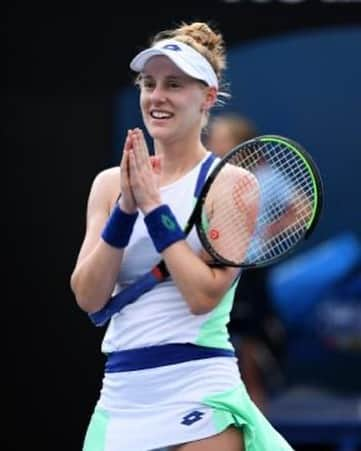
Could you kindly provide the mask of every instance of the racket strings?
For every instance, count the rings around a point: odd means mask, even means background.
[[[263,259],[275,257],[284,253],[297,242],[304,233],[304,227],[301,226],[297,228],[293,226],[288,226],[280,233],[271,237],[270,239],[264,240],[261,241],[258,248],[253,248],[249,250],[248,258],[253,261],[256,257],[258,262],[262,256]]]
[[[237,171],[229,171],[229,164],[217,176],[207,196],[214,208],[207,208],[207,201],[203,213],[207,218],[207,228],[202,231],[214,251],[222,258],[234,263],[242,261],[249,244],[249,240],[253,234],[258,212],[255,206],[255,199],[257,199],[258,186],[246,171],[240,174],[238,167]]]
[[[229,182],[224,183],[224,187],[217,187],[217,195],[222,200],[217,207],[220,219],[216,227],[218,231],[227,230],[222,240],[211,239],[211,245],[220,256],[229,261],[236,264],[253,264],[272,259],[286,252],[304,235],[308,227],[314,211],[316,194],[313,178],[308,165],[304,158],[288,145],[275,139],[270,141],[252,143],[249,147],[241,146],[239,151],[231,152],[228,164],[245,169],[254,175],[258,179],[259,190],[251,189],[249,179],[246,177],[233,183],[232,193],[233,203],[225,201],[229,196]],[[239,222],[241,230],[235,230],[234,223]],[[257,219],[254,215],[257,210]],[[241,221],[240,217],[246,218]]]
[[[249,250],[247,257],[250,261],[260,261],[275,257],[285,252],[294,245],[306,231],[313,211],[314,186],[311,174],[303,159],[286,145],[279,143],[266,143],[258,150],[264,154],[264,159],[267,163],[267,169],[263,169],[264,173],[258,176],[261,187],[263,202],[263,208],[258,220],[256,235]],[[273,225],[283,219],[283,223],[279,228],[270,233]],[[287,218],[287,210],[291,212]]]

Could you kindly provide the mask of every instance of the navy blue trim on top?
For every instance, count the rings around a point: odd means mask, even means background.
[[[210,167],[216,157],[212,152],[203,163],[202,163],[196,184],[194,195],[194,197],[198,199],[201,190],[203,186]]]
[[[208,347],[196,345],[189,343],[176,343],[127,350],[108,353],[105,365],[105,373],[132,371],[152,368],[181,363],[183,362],[210,358],[215,357],[235,357],[235,350]]]

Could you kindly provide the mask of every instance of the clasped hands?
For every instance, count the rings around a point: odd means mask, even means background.
[[[150,156],[143,132],[139,127],[128,131],[124,145],[122,157],[120,165],[120,186],[121,196],[119,200],[120,208],[127,213],[134,213],[139,209],[145,215],[160,205],[161,205],[161,199],[159,185],[161,170],[161,161],[159,156]]]

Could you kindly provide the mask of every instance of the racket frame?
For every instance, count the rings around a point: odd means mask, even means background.
[[[324,191],[323,184],[319,169],[310,154],[297,142],[293,140],[279,135],[268,134],[256,137],[243,142],[230,150],[222,159],[207,178],[198,199],[192,222],[196,227],[197,233],[200,240],[205,249],[215,260],[209,266],[216,267],[238,267],[244,269],[248,269],[264,267],[268,266],[282,259],[294,251],[298,243],[304,239],[308,239],[319,221],[323,205]],[[311,178],[313,189],[315,193],[315,201],[312,214],[303,233],[294,245],[284,252],[267,260],[254,263],[236,263],[226,259],[218,253],[209,242],[207,235],[203,228],[202,223],[201,214],[205,199],[214,180],[225,165],[229,163],[235,154],[249,146],[251,151],[252,146],[256,146],[258,142],[266,143],[271,141],[279,143],[286,146],[298,156],[303,162]]]

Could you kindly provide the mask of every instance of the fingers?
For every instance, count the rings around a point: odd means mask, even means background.
[[[137,163],[136,158],[136,153],[135,153],[132,148],[128,153],[128,161],[129,173],[129,177],[131,180],[133,185],[137,184],[139,174],[138,173]]]
[[[131,133],[129,129],[124,143],[120,166],[121,175],[125,174],[123,173],[128,172],[128,153],[132,146]]]
[[[129,151],[123,151],[122,159],[120,167],[121,184],[124,186],[125,185],[129,185]]]
[[[129,187],[130,167],[130,162],[133,164],[131,164],[133,175],[138,165],[139,169],[144,163],[144,147],[141,142],[140,131],[139,129],[130,129],[127,134],[124,145],[122,158],[121,163],[121,174],[124,180],[126,180]]]
[[[129,179],[128,162],[129,157],[128,155],[129,151],[132,147],[131,132],[132,131],[128,130],[123,149],[121,161],[120,166],[121,179],[124,183]]]
[[[128,150],[132,147],[131,130],[128,130],[125,140],[123,148],[122,157],[122,161],[124,157],[124,156]]]
[[[144,168],[151,169],[150,156],[147,145],[145,140],[144,135],[141,129],[136,128],[133,131],[132,139],[133,137],[133,146],[135,154],[136,163],[139,168]]]
[[[122,195],[120,204],[125,211],[130,213],[136,210],[137,206],[135,200],[134,195],[131,188],[130,173],[130,155],[132,152],[132,132],[128,130],[128,132],[124,145],[122,157],[120,167],[120,191]]]
[[[144,213],[154,206],[160,203],[159,183],[160,161],[159,157],[150,158],[147,145],[143,133],[140,129],[135,129],[130,132],[131,146],[126,152],[128,154],[129,184],[137,206]]]
[[[154,168],[158,173],[160,169],[160,164],[159,157],[150,156],[147,144],[142,130],[138,128],[128,130],[128,132],[124,147],[124,150],[128,151],[132,149],[135,154],[135,162],[139,168],[145,168],[149,169]]]
[[[161,160],[160,156],[151,156],[150,158],[150,162],[154,173],[159,176],[161,173]]]

